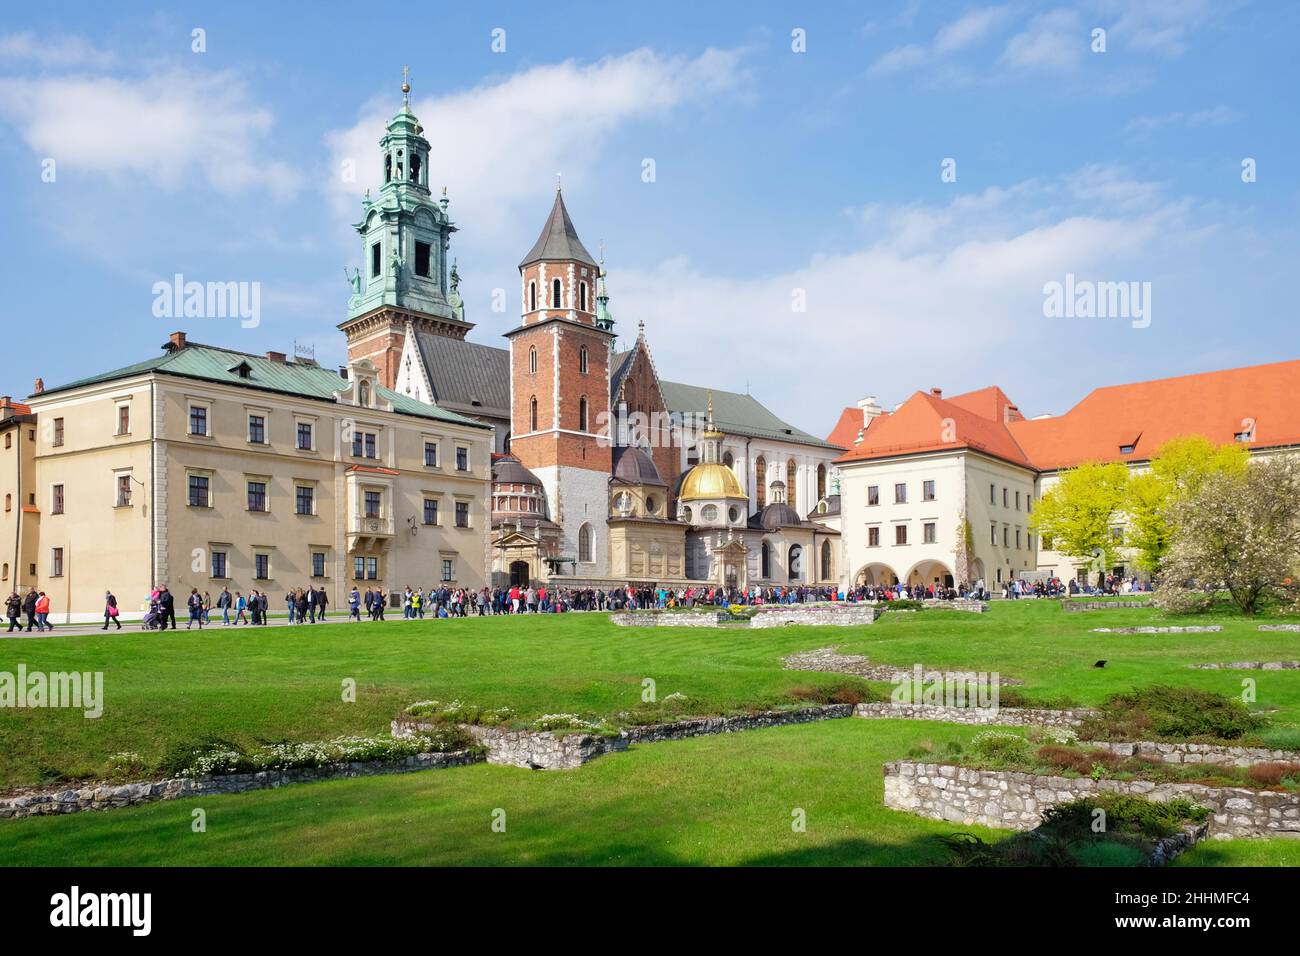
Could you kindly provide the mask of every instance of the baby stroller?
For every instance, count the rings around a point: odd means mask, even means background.
[[[151,604],[149,609],[142,619],[142,629],[147,630],[152,630],[159,629],[161,620],[161,613],[157,604]]]

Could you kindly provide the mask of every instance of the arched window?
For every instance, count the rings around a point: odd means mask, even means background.
[[[820,576],[823,581],[829,581],[833,578],[831,560],[832,554],[831,545],[829,539],[822,542],[821,551],[821,571]]]
[[[530,399],[530,420],[529,418],[530,431],[534,432],[538,430],[538,403],[535,396]]]
[[[579,431],[587,432],[588,428],[588,400],[586,396],[581,396],[579,406]]]
[[[756,505],[759,510],[765,507],[767,495],[766,490],[766,465],[765,458],[760,455],[757,459],[755,463],[756,497]],[[766,573],[762,576],[767,577]]]
[[[818,464],[817,475],[817,496],[819,500],[826,496],[826,477],[827,473],[825,463]]]
[[[786,486],[786,501],[793,508],[797,508],[797,463],[792,457],[787,463]]]
[[[385,182],[391,181],[392,175],[392,158],[391,154],[385,154],[384,173],[384,178]]]
[[[535,375],[537,372],[537,350],[535,346],[530,347],[528,361],[529,373]]]
[[[769,545],[767,541],[761,542],[760,559],[760,576],[764,579],[770,579],[771,575],[771,553]]]
[[[791,582],[800,580],[802,575],[802,549],[801,545],[796,544],[791,546],[788,552],[788,577]]]
[[[529,283],[529,311],[535,311],[537,308],[537,291],[536,282],[534,281]]]
[[[731,452],[729,450],[723,454],[723,464],[730,468],[734,468],[734,458]]]
[[[587,286],[586,282],[581,282],[579,286],[579,308],[583,311],[587,311]]]
[[[552,279],[552,300],[551,304],[553,308],[558,308],[562,307],[562,284],[559,278]]]
[[[593,533],[590,524],[585,523],[579,528],[578,541],[578,561],[588,563],[592,561],[592,541]]]
[[[412,183],[419,183],[420,179],[421,163],[420,155],[417,153],[412,155],[410,163],[410,173],[409,178]]]
[[[587,374],[589,369],[589,354],[587,346],[582,346],[580,350],[580,370],[581,374]]]

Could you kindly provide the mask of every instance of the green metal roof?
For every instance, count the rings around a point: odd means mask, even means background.
[[[337,373],[312,364],[291,361],[279,362],[262,357],[212,346],[189,343],[185,347],[163,354],[156,358],[47,389],[43,395],[111,381],[151,372],[184,377],[334,403],[334,392],[343,387],[345,381]],[[381,386],[376,389],[378,395],[392,404],[394,410],[403,414],[474,427],[487,428],[491,426],[432,404],[399,394]],[[245,363],[250,367],[250,376],[246,379],[233,370]]]
[[[724,433],[783,441],[835,450],[839,447],[790,425],[778,417],[750,395],[661,380],[660,384],[669,412],[705,415],[711,391],[715,424]]]

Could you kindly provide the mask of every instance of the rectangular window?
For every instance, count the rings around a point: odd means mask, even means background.
[[[923,501],[934,501],[936,497],[935,482],[934,480],[923,481]]]
[[[438,501],[435,499],[424,499],[423,506],[423,520],[425,525],[438,525]]]
[[[874,485],[867,487],[867,502],[868,506],[875,506],[879,505],[879,487]]]
[[[1004,486],[1002,489],[1002,504],[1004,508],[1009,506],[1009,500],[1008,489]]]
[[[1123,536],[1123,527],[1113,527],[1111,530],[1111,537],[1112,541],[1118,542],[1122,540]]]
[[[997,528],[996,524],[991,525],[990,544],[996,546],[997,544]]]
[[[297,448],[300,450],[313,450],[313,424],[305,422],[299,422],[297,425]]]
[[[924,524],[923,529],[923,543],[932,544],[936,543],[937,535],[936,523],[930,522]]]
[[[366,572],[368,580],[378,580],[378,559],[375,557],[366,557]]]
[[[199,475],[190,475],[188,481],[188,502],[191,507],[210,507],[210,477]]]
[[[455,525],[459,528],[469,528],[469,518],[470,514],[468,502],[455,502]]]
[[[1015,534],[1016,546],[1017,551],[1021,549],[1021,530],[1017,528]]]
[[[442,581],[446,582],[450,582],[454,580],[454,563],[453,559],[445,558],[442,561]]]
[[[326,555],[322,552],[313,552],[311,556],[313,577],[322,578],[325,576],[326,566]]]
[[[132,477],[129,475],[118,475],[116,481],[116,507],[130,507],[132,503]]]
[[[118,406],[118,412],[117,435],[125,435],[130,433],[130,404],[122,404]]]
[[[255,579],[260,580],[267,580],[270,578],[269,563],[269,555],[264,553],[255,554],[254,560],[255,564],[254,573]]]
[[[879,547],[880,543],[880,531],[879,527],[868,527],[868,547]]]
[[[228,577],[227,560],[227,554],[223,551],[211,551],[211,577],[215,579],[224,579]]]
[[[996,488],[994,484],[990,484],[990,502],[991,506],[996,504]]]
[[[373,433],[366,433],[358,432],[353,435],[352,457],[363,457],[373,459],[377,458],[377,436]]]
[[[193,436],[206,436],[208,433],[208,409],[204,406],[195,405],[190,407],[190,434]]]
[[[1027,513],[1032,513],[1033,501],[1032,494],[1026,493],[1026,507]]]
[[[895,545],[907,545],[907,526],[902,524],[895,526]]]
[[[371,459],[377,458],[377,436],[372,433],[368,433],[364,436],[365,440],[365,450],[364,457]]]
[[[374,491],[366,491],[364,494],[364,515],[368,518],[377,518],[381,517],[381,512],[382,496],[380,492]]]
[[[1021,503],[1021,493],[1018,489],[1015,493],[1015,509],[1020,511]]]
[[[469,470],[469,453],[468,448],[458,446],[456,450],[456,467],[458,471],[465,471]]]
[[[247,510],[251,512],[267,512],[267,486],[265,482],[259,481],[247,481]]]
[[[381,276],[381,258],[382,254],[381,247],[381,243],[376,242],[371,245],[371,279]]]
[[[430,259],[431,247],[429,243],[421,242],[417,240],[415,244],[415,271],[418,276],[426,277],[430,277]]]
[[[64,512],[64,484],[54,484],[52,488],[51,512],[55,515],[62,515]]]
[[[438,467],[438,445],[434,442],[425,442],[424,447],[424,462],[426,467]]]
[[[296,487],[296,514],[303,516],[310,516],[315,514],[314,505],[314,488],[311,486],[300,485]]]
[[[64,572],[64,549],[60,547],[52,548],[51,557],[51,577],[62,577]]]
[[[355,580],[365,580],[365,558],[361,556],[354,556],[354,573],[353,575]]]
[[[1002,544],[1004,548],[1008,548],[1010,546],[1009,535],[1009,530],[1005,525],[1002,530]]]
[[[266,436],[265,417],[260,415],[250,415],[248,419],[248,442],[255,444],[266,444]]]
[[[907,487],[905,483],[896,483],[894,486],[894,499],[896,504],[906,503],[907,499]]]
[[[52,442],[53,446],[58,447],[64,445],[64,418],[58,417],[53,420],[53,431]]]

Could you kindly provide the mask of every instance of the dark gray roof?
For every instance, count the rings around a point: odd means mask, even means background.
[[[614,481],[635,485],[654,485],[666,487],[666,483],[662,480],[655,464],[649,454],[637,447],[622,446],[613,449],[613,458],[612,477]]]
[[[507,350],[426,332],[416,332],[417,343],[430,379],[435,401],[442,406],[460,413],[506,419],[510,418],[510,358]]]
[[[492,470],[492,479],[494,483],[507,484],[523,484],[541,487],[541,481],[514,456],[502,456],[493,463]]]
[[[610,380],[610,393],[611,401],[617,398],[622,382],[631,368],[633,359],[636,353],[636,347],[626,351],[613,353]]]
[[[784,502],[773,502],[765,506],[762,511],[751,516],[747,524],[752,528],[761,528],[767,530],[775,530],[785,527],[801,527],[804,523],[794,508]]]
[[[786,423],[750,395],[711,389],[715,423],[721,432],[751,437],[773,439],[840,451],[840,448]],[[660,384],[669,412],[704,416],[707,410],[710,390],[704,387],[670,382],[661,380]]]
[[[596,267],[596,262],[580,241],[563,201],[561,192],[557,189],[555,200],[550,214],[536,243],[520,263],[520,267],[539,261],[574,260]]]

